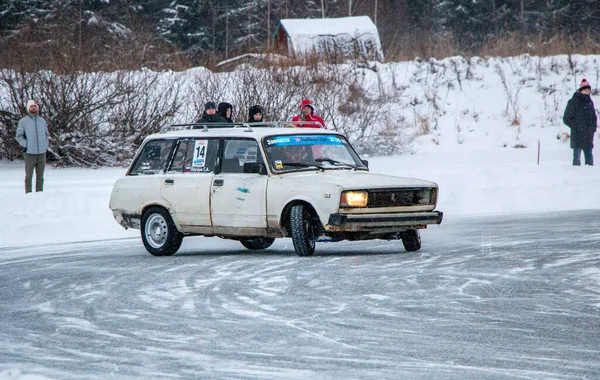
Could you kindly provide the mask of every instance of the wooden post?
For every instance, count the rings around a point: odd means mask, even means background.
[[[537,160],[537,164],[539,167],[540,161],[540,152],[541,144],[539,139],[538,138],[538,143]]]

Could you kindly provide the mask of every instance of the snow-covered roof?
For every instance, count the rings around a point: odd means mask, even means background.
[[[282,27],[288,36],[288,53],[292,55],[297,53],[303,54],[317,52],[331,51],[332,49],[341,50],[345,53],[357,52],[366,57],[383,61],[383,54],[377,27],[368,16],[357,16],[353,17],[314,19],[282,19],[277,30],[277,34]]]

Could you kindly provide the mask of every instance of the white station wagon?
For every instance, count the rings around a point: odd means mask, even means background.
[[[178,250],[184,237],[197,235],[212,236],[236,240],[249,250],[262,250],[272,245],[275,238],[291,237],[295,251],[300,256],[313,256],[316,242],[373,239],[402,240],[405,251],[417,251],[422,247],[419,230],[442,221],[442,212],[435,210],[438,193],[438,184],[428,181],[370,173],[366,161],[361,160],[343,134],[321,128],[299,128],[287,122],[285,127],[278,123],[254,125],[248,124],[229,124],[227,128],[215,125],[203,126],[194,124],[173,126],[167,132],[150,135],[145,139],[125,176],[116,181],[110,199],[110,207],[117,222],[125,228],[140,229],[144,246],[152,254],[158,256],[172,255]]]

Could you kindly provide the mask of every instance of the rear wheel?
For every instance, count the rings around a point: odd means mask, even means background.
[[[253,250],[260,250],[268,248],[272,245],[275,239],[266,237],[255,237],[251,238],[240,239],[241,244],[248,249]]]
[[[419,230],[408,230],[402,232],[401,235],[402,240],[405,250],[409,252],[419,251],[421,247],[421,240]]]
[[[144,246],[153,256],[166,256],[173,255],[179,249],[183,239],[183,235],[177,229],[168,211],[161,207],[150,207],[143,214],[141,222],[141,235]]]
[[[298,256],[313,256],[315,249],[315,227],[310,213],[305,205],[296,205],[292,207],[290,215],[290,226],[293,244],[296,252]]]

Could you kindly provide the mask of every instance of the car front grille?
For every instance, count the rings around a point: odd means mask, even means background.
[[[368,190],[368,200],[367,207],[371,208],[384,207],[404,207],[429,204],[431,200],[430,199],[423,203],[424,202],[419,203],[421,193],[423,189],[392,189],[388,190]]]

